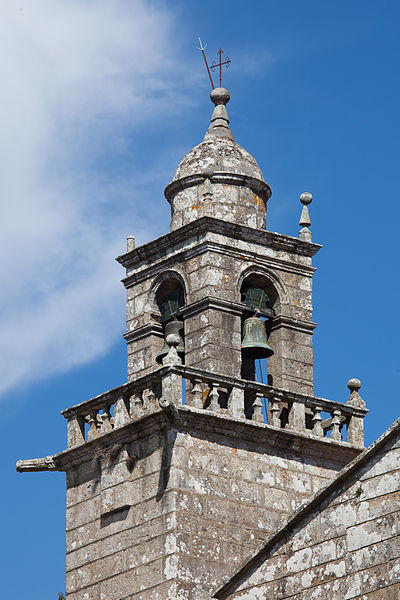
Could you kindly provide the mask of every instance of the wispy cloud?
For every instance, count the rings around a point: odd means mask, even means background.
[[[0,394],[22,382],[51,375],[90,360],[104,352],[121,332],[122,308],[121,271],[112,258],[123,251],[121,233],[125,233],[128,215],[135,233],[142,242],[155,232],[146,230],[136,204],[149,172],[126,168],[133,155],[143,158],[143,125],[164,119],[166,111],[179,104],[171,77],[177,53],[174,16],[164,4],[142,0],[100,0],[93,2],[82,0],[23,0],[12,2],[0,1],[2,16],[0,24],[1,53],[0,58],[0,180],[2,204],[1,231],[2,260],[0,264],[2,291],[0,302]]]

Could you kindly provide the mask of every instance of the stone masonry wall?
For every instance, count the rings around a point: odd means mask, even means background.
[[[66,536],[67,556],[66,593],[67,600],[112,600],[135,597],[139,591],[145,591],[145,598],[156,589],[161,594],[153,598],[168,598],[168,590],[173,583],[168,576],[168,564],[174,549],[170,536],[173,529],[173,514],[176,506],[173,490],[166,490],[162,497],[157,496],[162,474],[162,459],[164,447],[168,447],[168,438],[161,431],[144,440],[128,444],[128,456],[141,456],[139,460],[130,465],[124,452],[111,461],[106,452],[102,453],[102,448],[88,452],[88,461],[74,468],[67,476],[67,532]],[[105,504],[109,499],[110,491],[113,495],[114,510],[110,512]]]
[[[348,485],[331,498],[329,503],[302,526],[298,526],[288,541],[274,552],[229,599],[236,600],[260,600],[266,598],[300,600],[349,600],[355,598],[365,600],[398,600],[400,592],[400,442],[398,434],[396,439],[381,450],[357,476],[352,477]]]
[[[107,438],[87,445],[87,459],[79,466],[75,464],[67,475],[67,600],[162,600],[166,599],[199,600],[209,596],[219,582],[290,515],[296,507],[335,474],[350,457],[342,453],[335,456],[335,447],[328,442],[331,452],[321,452],[320,444],[304,446],[304,441],[291,435],[283,435],[283,443],[271,442],[271,431],[250,423],[240,424],[248,436],[227,429],[226,433],[205,431],[200,428],[161,429],[143,439],[135,439],[141,428],[140,422],[132,425],[132,434],[122,446],[114,443],[110,448],[104,448]],[[244,437],[255,441],[235,441]]]
[[[265,437],[255,429],[254,434],[255,442],[235,440],[231,435],[193,434],[182,432],[177,436],[173,458],[172,484],[176,491],[176,509],[177,577],[190,591],[184,600],[202,600],[211,596],[211,590],[229,574],[273,532],[277,530],[293,511],[331,478],[340,467],[332,451],[321,458],[321,449],[303,449],[301,457],[300,447],[289,449],[270,447]]]
[[[184,316],[187,365],[228,375],[240,376],[241,344],[240,286],[244,276],[253,273],[263,276],[276,288],[279,298],[274,308],[276,313],[270,339],[276,353],[269,362],[274,386],[306,394],[313,394],[312,305],[312,270],[311,257],[296,253],[285,237],[288,248],[282,250],[283,241],[272,239],[270,246],[262,236],[270,234],[253,229],[245,232],[249,235],[235,239],[229,229],[225,235],[207,229],[204,223],[204,230],[197,232],[196,238],[190,234],[184,243],[171,244],[178,232],[165,236],[164,245],[170,244],[161,254],[152,243],[134,251],[149,256],[135,263],[135,269],[127,267],[127,311],[128,377],[129,381],[148,373],[156,367],[155,356],[162,346],[161,328],[156,331],[155,284],[163,274],[176,272],[185,285],[187,312]],[[192,307],[206,299],[215,301],[212,308],[202,307],[200,311]]]

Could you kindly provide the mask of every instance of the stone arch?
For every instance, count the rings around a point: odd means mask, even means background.
[[[176,282],[176,284],[180,285],[183,291],[184,299],[184,304],[186,301],[188,290],[188,283],[184,274],[177,270],[173,270],[169,269],[157,275],[152,282],[148,295],[148,305],[151,309],[151,313],[155,316],[160,315],[160,310],[157,301],[157,296],[161,288],[169,282]]]
[[[236,291],[239,301],[241,301],[241,292],[243,284],[246,280],[251,281],[252,279],[255,283],[263,281],[266,286],[266,291],[269,289],[273,297],[273,309],[276,314],[284,314],[289,316],[291,312],[287,291],[279,278],[273,271],[257,265],[249,265],[240,274],[237,281]]]
[[[150,299],[153,309],[152,316],[159,321],[162,328],[162,333],[164,341],[162,346],[154,357],[156,362],[162,364],[165,357],[168,353],[168,347],[166,341],[168,333],[171,333],[171,329],[180,336],[181,340],[176,349],[183,362],[185,357],[184,334],[184,324],[183,317],[180,310],[186,303],[187,283],[184,276],[181,272],[173,270],[166,270],[158,275],[153,281],[150,290]]]
[[[238,298],[243,304],[242,293],[243,285],[247,282],[265,290],[271,301],[270,307],[274,313],[265,319],[265,327],[268,343],[274,351],[274,354],[268,358],[264,358],[259,361],[253,361],[244,355],[242,350],[242,362],[241,373],[243,378],[260,380],[257,373],[257,368],[261,377],[261,382],[273,385],[280,384],[281,380],[282,364],[282,356],[281,329],[276,330],[282,317],[287,317],[291,318],[292,312],[291,306],[289,300],[289,295],[283,283],[276,273],[264,267],[257,265],[249,265],[240,273],[237,282],[237,290]],[[244,319],[251,315],[244,313],[242,319],[242,333],[244,330]],[[253,398],[250,398],[245,401],[251,405]],[[260,373],[264,373],[263,377]]]

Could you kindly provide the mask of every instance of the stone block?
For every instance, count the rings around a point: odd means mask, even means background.
[[[82,548],[67,554],[66,563],[66,570],[71,571],[89,563],[91,563],[95,561],[102,555],[100,546],[97,542],[87,545]],[[117,549],[112,551],[115,552]]]
[[[160,584],[164,581],[163,568],[163,560],[159,559],[154,562],[139,566],[135,569],[131,569],[110,578],[100,583],[100,600],[119,600],[139,592],[150,589]]]
[[[363,594],[367,593],[384,588],[389,585],[389,569],[388,564],[378,564],[364,570],[361,573],[362,588]],[[365,563],[366,568],[370,564]]]
[[[67,530],[74,529],[95,520],[99,519],[100,515],[100,503],[98,497],[93,497],[76,505],[72,505],[67,509],[66,520],[66,524]]]
[[[168,549],[166,542],[166,536],[164,534],[159,536],[132,546],[125,550],[125,569],[135,569],[140,565],[144,565],[161,558],[171,553]]]
[[[66,600],[100,600],[100,590],[98,585],[96,585],[84,590],[81,590],[75,593],[70,593],[66,592]]]
[[[329,540],[312,547],[312,558],[311,562],[312,566],[319,565],[331,561],[335,561],[337,557],[336,552],[336,544],[335,540]]]
[[[397,535],[397,520],[396,515],[390,514],[383,517],[349,527],[347,535],[347,542],[348,550],[351,551],[361,548],[395,536]]]
[[[357,507],[357,521],[360,523],[394,512],[400,512],[400,491],[399,491],[375,498],[363,499],[364,493],[361,492],[360,497],[360,501]],[[362,483],[360,488],[364,489]]]
[[[92,563],[85,565],[83,565],[76,570],[76,590],[82,590],[87,587],[97,584],[112,576],[116,575],[124,571],[124,556],[123,552],[120,552],[100,559]]]
[[[344,535],[350,527],[355,526],[356,520],[356,512],[355,507],[349,504],[340,504],[340,505],[325,509],[324,513],[321,517],[321,540],[330,539]]]
[[[132,493],[136,482],[125,481],[114,486],[102,490],[100,500],[101,504],[100,513],[103,515],[132,506],[134,497]]]

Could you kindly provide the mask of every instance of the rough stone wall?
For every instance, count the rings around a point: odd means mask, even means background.
[[[352,477],[345,489],[339,490],[321,512],[316,512],[308,522],[295,530],[287,543],[277,549],[249,579],[229,598],[233,600],[260,600],[266,598],[300,600],[349,600],[355,598],[365,600],[398,600],[400,592],[400,444],[399,436],[381,450],[357,476]]]
[[[277,530],[293,511],[331,478],[340,467],[332,455],[321,460],[320,451],[294,449],[288,450],[268,447],[261,435],[258,442],[234,441],[230,435],[194,435],[182,432],[177,436],[173,458],[172,484],[176,491],[176,537],[177,551],[176,558],[177,578],[190,593],[183,597],[188,600],[202,600],[211,596],[211,590],[252,553],[268,535]]]
[[[214,307],[208,307],[184,319],[185,331],[185,364],[210,372],[219,373],[235,377],[240,377],[241,367],[241,354],[240,347],[242,335],[241,330],[241,316],[237,309],[214,305]]]
[[[244,186],[233,186],[225,183],[210,185],[209,180],[205,178],[205,182],[194,188],[186,189],[176,194],[171,207],[172,214],[171,219],[171,231],[183,226],[204,216],[211,216],[226,221],[243,224],[256,228],[265,229],[266,219],[266,203],[264,199]]]
[[[271,442],[271,431],[246,423],[237,426],[247,431],[247,436],[228,431],[224,434],[173,428],[161,429],[143,439],[131,441],[140,432],[141,424],[132,425],[132,436],[120,446],[115,443],[107,449],[102,446],[108,438],[87,445],[87,460],[79,465],[73,464],[67,475],[67,600],[133,600],[164,599],[203,600],[224,577],[288,517],[302,500],[309,497],[340,469],[349,456],[332,449],[330,456],[325,451],[322,459],[320,443],[304,448],[302,440],[296,443],[293,436],[284,435],[282,448],[277,441]],[[255,441],[240,441],[244,436]]]
[[[171,576],[170,562],[174,551],[173,536],[171,540],[175,498],[172,490],[166,490],[160,497],[158,493],[163,474],[163,453],[171,440],[160,431],[144,441],[130,443],[128,455],[143,457],[130,465],[124,452],[113,459],[102,451],[88,452],[88,461],[76,467],[67,474],[67,525],[66,544],[67,548],[66,581],[67,600],[115,600],[125,598],[174,598],[169,592],[174,586]]]

